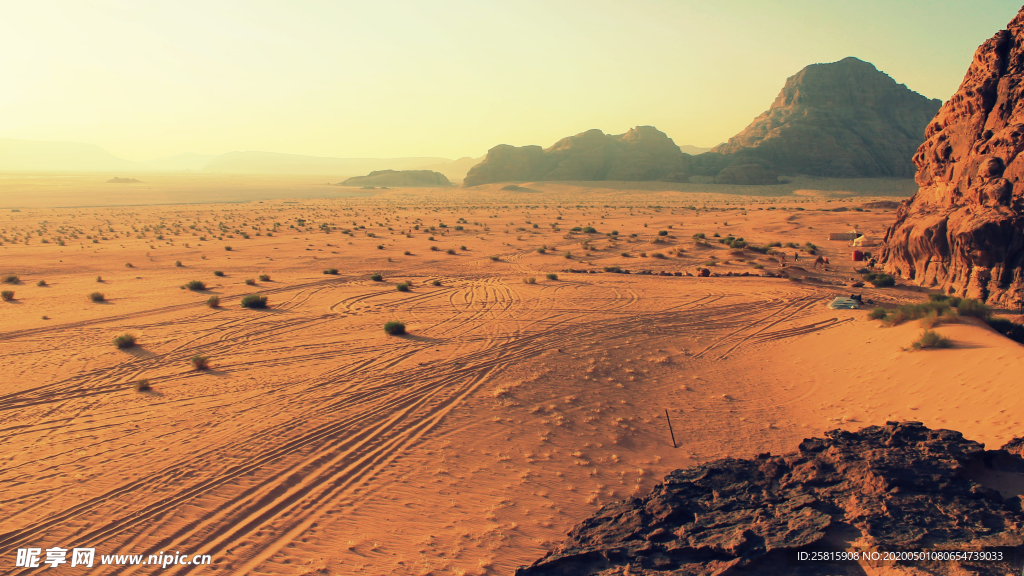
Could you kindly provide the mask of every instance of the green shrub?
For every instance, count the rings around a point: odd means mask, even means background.
[[[702,232],[698,232],[698,233],[693,234],[692,239],[697,240],[702,240],[706,238],[706,234]]]
[[[885,318],[887,314],[887,310],[881,307],[876,307],[869,313],[868,318],[872,320],[881,320]]]
[[[256,294],[252,294],[243,297],[241,300],[241,305],[243,308],[256,309],[263,309],[267,308],[268,297]]]
[[[223,271],[214,271],[214,273],[213,274],[218,277],[224,277],[224,275],[225,275]]]
[[[21,281],[17,275],[7,275],[3,278],[2,282],[6,284],[17,284]]]
[[[500,257],[498,256],[489,256],[490,260],[496,262],[500,261]]]
[[[4,301],[12,301],[14,298],[14,291],[10,290],[0,291],[0,298]]]
[[[102,283],[103,281],[102,277],[101,276],[97,276],[96,278],[96,282],[98,283]]]
[[[449,249],[445,252],[450,255],[454,255],[456,254],[456,250],[454,249]]]
[[[657,233],[659,237],[660,236],[666,236],[668,235],[668,231],[666,230],[662,230]]]
[[[232,251],[232,247],[227,245],[225,245],[224,248],[227,251]]]
[[[37,282],[37,286],[40,287],[44,287],[48,286],[47,282],[44,280],[40,280]]]
[[[119,349],[125,349],[134,347],[136,344],[136,337],[132,334],[127,333],[119,336],[115,337],[114,341],[114,345]]]
[[[385,245],[381,244],[377,246],[378,251],[379,250],[384,250],[384,246]]]
[[[151,386],[148,379],[142,379],[137,382],[135,387],[137,391],[142,392],[151,390]]]
[[[271,277],[267,274],[260,274],[258,277],[261,282],[269,282]]]
[[[400,292],[409,292],[410,290],[410,285],[407,283],[403,282],[396,285],[396,290]]]
[[[199,291],[206,290],[206,286],[204,282],[197,280],[193,280],[186,283],[186,288],[192,291]]]
[[[549,273],[545,275],[548,280],[556,281],[559,279],[557,274],[553,273]]]
[[[596,234],[597,230],[593,227],[592,226],[588,226],[583,228],[583,233],[590,234]]]
[[[912,343],[912,348],[917,349],[942,348],[948,348],[952,347],[952,341],[942,336],[938,333],[932,330],[924,330],[921,334],[918,340]]]
[[[982,319],[988,318],[991,314],[991,308],[978,300],[970,299],[962,299],[956,306],[957,310],[961,315],[968,316],[973,316]]]
[[[432,246],[430,247],[431,251],[437,251],[439,250],[437,246]]]
[[[323,274],[328,275],[337,275],[338,273],[338,269],[334,268],[330,268],[323,271]]]
[[[532,277],[527,277],[529,278],[524,278],[524,283],[531,284],[536,284],[536,278]]]
[[[190,362],[194,370],[199,371],[203,371],[209,369],[209,357],[197,354],[191,357]]]
[[[431,284],[434,286],[442,286],[442,282],[440,280],[436,279],[431,282]]]
[[[245,282],[245,284],[251,286],[255,286],[256,284],[256,280],[254,279],[246,279]]]
[[[383,278],[381,274],[377,273],[370,275],[370,279],[373,281],[378,282],[382,281]]]
[[[180,260],[176,260],[178,261],[175,261],[175,266],[177,267],[181,267],[183,266]]]
[[[409,256],[413,254],[409,251],[404,251],[404,255]]]
[[[105,297],[102,293],[98,292],[94,292],[89,295],[89,299],[93,302],[101,302],[105,301]]]
[[[210,297],[207,301],[208,307],[213,308],[218,308],[220,305],[220,300],[218,296],[215,295]]]
[[[406,328],[404,323],[400,321],[395,320],[384,323],[384,330],[387,334],[392,335],[402,335],[406,333]]]
[[[863,279],[877,287],[890,287],[895,286],[896,282],[894,277],[890,275],[882,273],[872,273],[863,274]]]

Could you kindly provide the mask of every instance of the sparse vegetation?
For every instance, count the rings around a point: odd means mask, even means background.
[[[256,309],[264,309],[268,307],[267,304],[268,299],[266,296],[255,294],[245,296],[241,300],[241,305],[243,308]]]
[[[44,287],[48,286],[47,282],[44,280],[39,280],[36,285],[39,287]]]
[[[267,274],[260,274],[258,277],[259,281],[264,282],[269,282],[271,279],[269,275]]]
[[[529,284],[536,284],[536,278],[534,277],[526,277],[528,278],[524,278],[524,283]]]
[[[881,307],[876,307],[869,313],[868,318],[872,320],[881,320],[885,318],[887,314],[887,310]]]
[[[225,275],[223,271],[221,271],[217,270],[219,271],[214,271],[213,274],[218,277],[224,277]]]
[[[105,302],[105,295],[99,292],[94,292],[89,295],[89,299],[93,302]]]
[[[872,272],[862,275],[863,279],[877,287],[890,287],[895,286],[896,282],[894,277],[888,274]]]
[[[17,284],[21,281],[17,275],[7,275],[3,277],[2,282],[6,284]]]
[[[558,275],[555,273],[549,273],[545,275],[548,280],[556,281],[559,279]]]
[[[207,301],[207,306],[211,308],[218,308],[220,305],[220,300],[218,296],[215,295],[210,297]]]
[[[209,369],[209,357],[197,354],[191,357],[190,362],[194,370],[199,371],[203,371]]]
[[[384,330],[387,334],[392,335],[401,335],[406,334],[406,327],[404,323],[400,321],[394,320],[393,321],[389,321],[384,324]]]
[[[410,290],[410,284],[405,282],[401,282],[403,283],[398,283],[396,286],[396,290],[400,292],[409,292]]]
[[[119,349],[127,349],[136,346],[137,341],[134,335],[129,333],[125,333],[114,338],[114,345]]]
[[[328,268],[323,271],[323,274],[328,275],[337,275],[338,273],[338,269],[334,268]]]
[[[938,333],[932,330],[924,330],[916,341],[912,343],[912,348],[917,349],[942,348],[948,348],[952,347],[952,341],[942,336]]]
[[[176,260],[175,262],[175,266],[178,267],[182,267],[183,265],[180,260]]]
[[[246,285],[253,286],[257,285],[256,284],[256,281],[257,280],[249,278],[251,279],[247,279],[244,281]]]
[[[187,289],[193,291],[202,291],[207,289],[205,283],[199,280],[192,280],[187,283],[186,286]]]
[[[435,279],[430,283],[434,286],[442,286],[442,282],[440,280],[436,279]]]
[[[10,290],[0,291],[0,299],[7,302],[14,300],[14,295],[15,295],[14,291]]]
[[[137,391],[142,392],[151,391],[151,385],[149,379],[142,379],[137,382],[135,387]]]
[[[234,249],[231,246],[227,245],[225,245],[224,248],[227,251],[231,251]]]
[[[377,273],[370,275],[370,278],[372,281],[379,282],[383,280],[383,278],[381,274]]]

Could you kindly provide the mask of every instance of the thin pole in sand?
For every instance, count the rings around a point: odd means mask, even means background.
[[[672,440],[673,448],[677,448],[676,439],[675,441],[674,433],[669,415],[668,409],[665,409],[665,413],[668,426]]]

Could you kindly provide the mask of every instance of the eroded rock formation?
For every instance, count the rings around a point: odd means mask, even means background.
[[[1015,304],[1024,289],[1022,270],[1024,263],[1024,159],[1019,156],[1024,143],[1024,10],[1008,26],[978,48],[959,90],[941,109],[925,131],[926,139],[913,157],[919,191],[898,209],[896,221],[887,231],[881,261],[885,270],[924,286],[940,288],[950,294],[982,299],[994,304]]]
[[[375,186],[410,187],[452,186],[447,177],[440,173],[429,170],[380,170],[371,172],[369,175],[349,178],[338,184],[342,186]]]
[[[925,127],[939,109],[941,101],[929,99],[898,83],[869,63],[850,57],[837,62],[811,65],[789,78],[769,110],[754,120],[747,128],[712,151],[728,156],[755,158],[768,162],[770,167],[783,174],[803,174],[832,177],[912,177],[915,169],[910,160],[922,140]]]
[[[615,180],[622,181],[642,181],[672,179],[675,174],[684,179],[689,157],[665,134],[650,126],[638,126],[621,135],[606,135],[600,130],[594,129],[563,139],[546,149],[536,146],[519,147],[500,145],[491,149],[483,161],[470,169],[464,181],[466,186],[497,182],[560,180],[593,181]]]
[[[750,460],[727,458],[671,473],[646,496],[608,505],[572,529],[566,541],[532,565],[516,571],[517,576],[652,575],[694,576],[741,574],[865,574],[860,566],[791,564],[788,553],[828,546],[841,548],[884,547],[890,550],[937,549],[965,550],[1001,546],[1024,550],[1024,518],[1019,497],[984,486],[988,477],[999,477],[1003,487],[1010,476],[1024,482],[1024,459],[1003,450],[987,450],[951,430],[931,430],[916,422],[889,423],[852,432],[833,430],[826,437],[803,440],[797,452],[780,456],[762,455]],[[928,565],[928,574],[1005,574],[1014,572],[1011,562],[951,563]]]

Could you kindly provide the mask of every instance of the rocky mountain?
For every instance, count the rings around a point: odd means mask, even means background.
[[[466,187],[493,182],[559,180],[596,181],[608,180],[631,181],[656,180],[681,175],[687,170],[689,156],[682,153],[678,146],[665,134],[650,126],[638,126],[621,135],[606,135],[600,130],[594,129],[563,139],[546,149],[536,146],[519,147],[500,145],[490,149],[484,160],[470,169],[464,181]]]
[[[203,167],[203,172],[246,174],[291,174],[314,175],[342,175],[363,174],[376,170],[399,170],[416,169],[426,165],[447,162],[447,159],[432,157],[389,158],[349,158],[321,157],[254,151],[226,153],[215,158]]]
[[[939,109],[942,101],[929,99],[899,84],[869,63],[850,57],[837,62],[808,66],[789,79],[769,109],[753,121],[747,128],[711,151],[727,156],[759,160],[780,173],[840,177],[913,177],[914,169],[911,159],[924,138],[924,128]]]
[[[128,171],[137,168],[135,163],[117,157],[95,145],[75,142],[54,142],[8,139],[0,139],[0,171],[21,172],[48,171],[94,171],[101,172]]]
[[[416,187],[451,186],[451,182],[441,173],[428,170],[381,170],[372,172],[366,176],[352,177],[338,184],[342,186],[376,186],[399,187]]]
[[[891,550],[976,550],[995,546],[1008,547],[1001,562],[932,562],[926,572],[908,564],[892,566],[884,574],[960,574],[999,575],[1016,573],[1013,556],[1024,551],[1024,516],[1019,495],[985,485],[993,479],[1002,488],[1024,481],[1024,459],[1005,450],[989,450],[951,430],[931,430],[917,422],[889,423],[852,432],[833,430],[823,438],[805,439],[794,453],[778,456],[764,454],[752,459],[722,459],[671,473],[647,495],[608,505],[573,528],[564,542],[532,565],[515,571],[516,576],[654,575],[693,576],[744,574],[793,575],[866,574],[860,564],[798,562],[797,552],[830,547],[838,549],[884,548]]]
[[[883,269],[924,286],[940,288],[947,293],[981,299],[996,304],[1015,305],[1024,292],[1024,165],[1024,89],[1024,9],[1006,27],[978,48],[960,88],[942,107],[925,132],[926,139],[913,157],[919,191],[898,208],[895,223],[887,230],[880,258]]]

